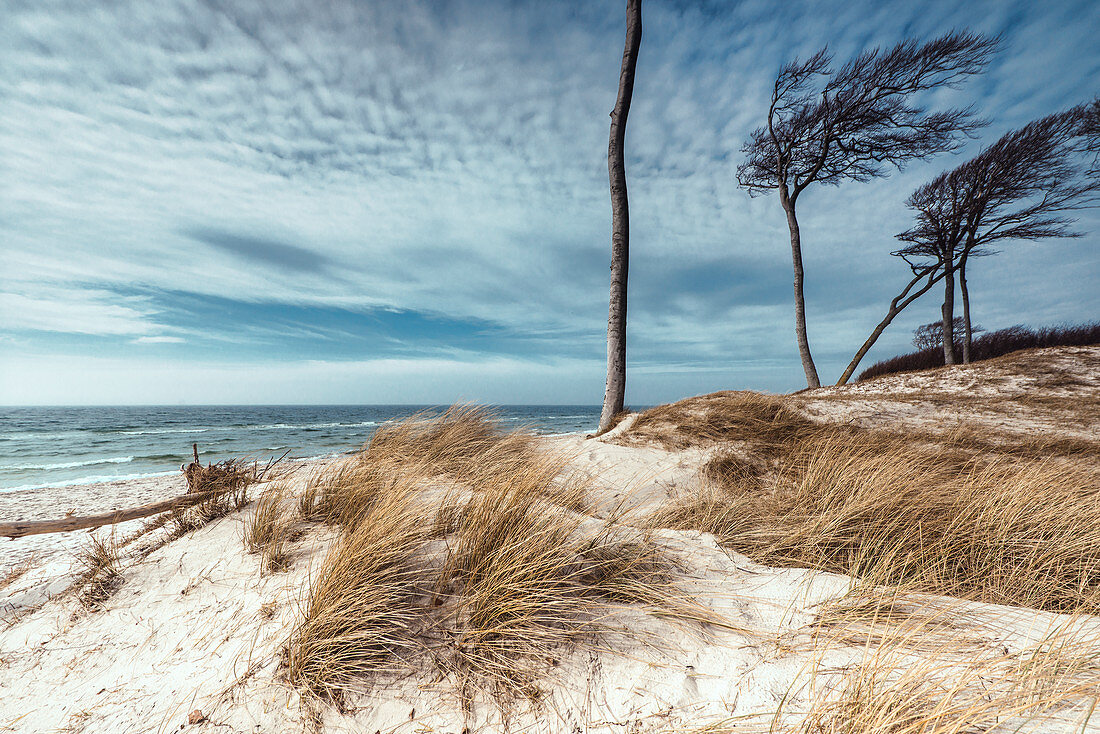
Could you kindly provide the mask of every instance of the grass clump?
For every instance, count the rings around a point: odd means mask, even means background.
[[[264,472],[258,471],[255,465],[236,459],[231,459],[207,465],[203,465],[197,461],[187,466],[184,473],[188,484],[188,494],[212,493],[209,497],[194,505],[173,514],[174,535],[180,536],[201,528],[210,522],[241,508],[249,501],[248,489],[262,479]]]
[[[301,621],[288,643],[286,658],[291,681],[336,701],[373,675],[432,669],[451,679],[466,700],[475,691],[487,691],[502,702],[539,698],[538,680],[560,648],[597,638],[615,608],[632,602],[658,606],[672,594],[666,560],[645,533],[613,527],[574,511],[585,488],[584,481],[563,475],[565,460],[536,452],[527,433],[507,434],[484,411],[453,409],[433,418],[418,417],[389,428],[357,457],[317,478],[317,517],[342,526],[343,533],[312,582]]]
[[[1051,726],[1060,731],[1070,730],[1093,704],[1098,693],[1095,654],[1090,655],[1084,650],[1097,641],[1074,641],[1069,648],[1055,636],[1022,652],[997,658],[966,658],[949,646],[937,654],[921,658],[912,656],[902,645],[886,644],[874,648],[864,659],[832,681],[827,689],[816,690],[801,725],[790,729],[801,734],[863,734],[867,732],[888,732],[892,734],[955,734],[961,732],[1050,730],[1037,726]]]
[[[1081,719],[1090,715],[1100,693],[1100,639],[1093,621],[1078,616],[1051,620],[1049,627],[1030,640],[1031,633],[993,644],[967,625],[967,613],[958,602],[931,603],[928,598],[902,590],[862,587],[832,606],[817,620],[819,652],[836,651],[844,644],[857,644],[857,659],[842,668],[820,665],[809,682],[809,696],[798,726],[787,729],[801,734],[883,732],[902,734],[944,734],[948,732],[1081,730]],[[863,641],[850,635],[858,627],[867,634]]]
[[[819,429],[818,425],[790,407],[783,397],[748,391],[722,391],[648,409],[641,413],[622,439],[630,443],[653,442],[670,449],[680,449],[734,441],[751,441],[761,449],[769,450],[814,434]]]
[[[292,526],[284,508],[285,487],[276,483],[262,492],[252,513],[245,519],[244,530],[244,542],[247,552],[261,555],[261,574],[267,574],[284,570],[290,565],[290,556],[286,546],[292,534]]]
[[[533,434],[526,430],[504,431],[492,411],[474,406],[454,406],[438,414],[418,413],[405,420],[382,427],[374,433],[369,444],[354,456],[311,477],[298,505],[300,517],[342,526],[352,526],[362,519],[380,497],[395,490],[395,482],[407,475],[450,482],[469,483],[476,477],[483,482],[488,472],[507,473],[522,470],[536,460]]]
[[[368,446],[358,457],[361,463],[386,467],[418,465],[433,475],[447,475],[460,481],[476,475],[484,475],[487,468],[508,472],[535,461],[534,434],[524,429],[505,431],[493,411],[478,406],[456,405],[437,415],[421,413],[400,422],[383,427],[374,433]]]
[[[913,584],[926,591],[989,602],[1027,606],[1047,610],[1100,612],[1100,477],[1094,466],[1052,458],[987,457],[971,455],[954,447],[914,442],[902,435],[835,429],[797,443],[764,478],[708,465],[704,490],[659,512],[653,523],[662,526],[700,529],[715,533],[722,543],[768,565],[804,566],[853,575],[884,584]]]
[[[373,506],[362,521],[345,533],[327,556],[315,578],[311,582],[301,622],[293,632],[285,656],[290,680],[337,702],[369,672],[396,671],[402,662],[412,663],[423,651],[416,637],[422,621],[423,598],[430,592],[429,578],[424,571],[424,543],[429,519],[413,500],[411,492],[394,492],[381,504]]]
[[[1100,699],[1100,642],[1094,620],[1078,616],[1049,619],[1047,628],[1004,631],[992,639],[966,604],[955,600],[933,599],[906,589],[859,585],[846,596],[824,605],[815,620],[804,629],[811,637],[810,659],[794,678],[774,711],[752,713],[681,731],[716,734],[754,732],[761,734],[966,734],[981,732],[1083,732]]]
[[[0,575],[0,590],[3,590],[14,583],[28,572],[33,566],[33,561],[29,560],[12,567],[3,572],[3,575]]]
[[[113,535],[104,538],[99,535],[92,535],[87,544],[76,553],[78,573],[78,597],[82,605],[88,610],[98,610],[122,584],[120,548]]]

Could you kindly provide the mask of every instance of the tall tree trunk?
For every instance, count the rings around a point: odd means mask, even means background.
[[[598,431],[602,433],[610,428],[613,417],[624,409],[626,374],[626,344],[627,288],[629,249],[629,225],[628,200],[624,156],[625,129],[633,90],[636,64],[641,35],[641,0],[627,0],[627,30],[617,98],[611,117],[608,153],[608,164],[612,213],[612,236],[611,271],[607,344],[607,374],[604,400]]]
[[[957,363],[953,340],[954,276],[954,263],[947,261],[945,263],[946,275],[944,280],[945,284],[945,295],[941,310],[942,318],[942,339],[945,365],[953,365]]]
[[[959,269],[959,283],[962,302],[964,329],[964,336],[962,346],[962,360],[963,364],[970,364],[971,358],[972,327],[970,313],[967,283],[966,278],[966,255],[964,254],[960,260]]]
[[[789,197],[786,185],[781,185],[779,191],[781,203],[786,213],[790,234],[793,270],[793,285],[795,304],[795,315],[796,337],[808,387],[813,388],[820,387],[820,380],[809,348],[806,322],[804,292],[804,272],[800,241],[800,232],[795,210],[795,202]]]
[[[900,294],[893,299],[886,315],[875,328],[867,339],[854,356],[835,385],[840,386],[846,384],[860,362],[895,316],[916,299],[932,288],[944,276],[943,272],[937,275],[935,270],[918,273]],[[930,278],[928,282],[911,295],[908,295],[913,286],[926,276]]]

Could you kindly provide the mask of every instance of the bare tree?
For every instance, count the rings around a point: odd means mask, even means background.
[[[633,90],[636,64],[641,37],[641,0],[628,0],[626,13],[627,17],[626,41],[622,60],[617,98],[611,117],[608,153],[608,164],[612,213],[612,236],[611,271],[607,344],[607,374],[604,400],[598,430],[601,434],[610,428],[613,417],[624,409],[626,374],[626,343],[627,287],[629,252],[629,224],[628,199],[624,157],[625,130]]]
[[[942,344],[943,334],[941,320],[918,326],[914,331],[913,346],[922,351],[938,347]],[[961,343],[966,333],[966,329],[962,316],[953,318],[952,337],[955,342]],[[979,326],[974,326],[971,333],[978,333],[985,330]]]
[[[863,181],[887,175],[890,169],[957,147],[959,137],[982,125],[967,108],[931,113],[911,101],[915,95],[935,88],[954,85],[985,68],[1000,39],[954,31],[924,44],[909,39],[885,50],[878,48],[860,53],[834,73],[827,48],[802,61],[795,59],[782,68],[773,88],[766,124],[754,131],[742,150],[747,157],[737,170],[738,183],[752,194],[777,190],[788,222],[793,263],[796,336],[808,386],[821,385],[808,344],[804,295],[804,271],[796,206],[801,193],[813,183],[836,185],[846,180]]]
[[[971,257],[994,254],[993,243],[1015,239],[1033,240],[1080,235],[1069,230],[1072,220],[1065,213],[1097,204],[1100,188],[1097,161],[1100,100],[1040,119],[1005,135],[974,158],[917,189],[906,203],[917,212],[917,225],[896,236],[908,245],[892,254],[906,260],[914,277],[892,302],[887,313],[855,355],[836,384],[846,383],[864,356],[896,314],[941,280],[945,282],[945,306],[941,313],[940,332],[946,359],[954,350],[941,335],[953,332],[953,274],[959,271],[964,305],[963,359],[969,360],[973,329],[970,323],[969,296],[965,284],[965,269]],[[915,291],[911,290],[922,280],[926,281]]]
[[[969,362],[973,329],[970,323],[970,300],[964,275],[970,258],[994,253],[993,244],[1008,240],[1033,240],[1081,236],[1069,229],[1074,220],[1066,213],[1097,204],[1100,181],[1088,159],[1093,140],[1090,131],[1095,123],[1096,104],[1084,104],[1040,119],[1008,133],[967,162],[917,189],[906,204],[916,211],[917,225],[897,237],[910,244],[900,252],[906,256],[931,258],[941,264],[946,274],[941,336],[952,333],[954,291],[953,272],[957,271],[963,300],[963,363]],[[952,339],[942,338],[946,364],[956,363]]]

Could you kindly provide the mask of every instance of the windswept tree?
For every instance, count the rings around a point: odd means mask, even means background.
[[[907,245],[891,254],[904,259],[914,276],[889,308],[886,317],[878,324],[850,362],[836,384],[844,384],[888,324],[905,307],[942,280],[946,285],[939,332],[947,364],[954,363],[954,340],[943,339],[943,335],[952,333],[955,320],[953,311],[954,275],[958,271],[963,303],[963,359],[968,362],[973,331],[965,275],[969,261],[979,256],[995,254],[994,245],[1004,242],[1080,236],[1070,230],[1070,212],[1097,204],[1100,185],[1096,162],[1096,128],[1100,106],[1095,102],[1048,116],[1006,134],[970,160],[917,189],[906,203],[916,212],[917,225],[896,236]]]
[[[885,175],[909,162],[956,148],[960,137],[982,125],[967,108],[930,112],[914,102],[914,97],[929,90],[954,85],[984,69],[998,45],[998,39],[964,32],[953,32],[924,44],[909,39],[885,50],[877,48],[863,52],[834,72],[830,53],[825,48],[805,60],[795,60],[782,67],[773,88],[766,124],[755,130],[742,150],[747,159],[738,167],[737,180],[751,195],[776,190],[788,223],[793,264],[796,336],[808,386],[821,385],[807,339],[801,235],[796,213],[799,196],[812,184],[837,185],[846,180],[863,182]]]
[[[941,314],[941,335],[949,334],[954,320],[954,275],[957,271],[963,310],[962,363],[969,363],[972,334],[969,292],[966,283],[966,267],[973,257],[995,253],[994,246],[1005,241],[1077,237],[1080,233],[1072,231],[1069,212],[1096,205],[1100,182],[1090,157],[1090,126],[1095,124],[1095,102],[1044,117],[1005,135],[970,160],[917,189],[906,204],[916,212],[917,225],[897,236],[908,245],[899,252],[909,257],[926,257],[943,264],[945,293]],[[954,364],[958,361],[952,340],[943,338],[945,364]]]
[[[941,320],[922,325],[915,329],[912,342],[915,348],[922,351],[940,347],[943,339],[943,325]],[[952,337],[956,343],[961,343],[965,334],[962,316],[953,318]],[[973,326],[972,333],[985,331],[981,326]]]
[[[629,252],[629,224],[628,199],[624,157],[625,132],[634,83],[635,71],[642,30],[641,21],[641,0],[628,0],[626,38],[616,102],[611,114],[608,161],[612,216],[612,235],[611,270],[607,343],[607,372],[604,400],[598,430],[601,434],[610,428],[614,416],[624,409],[626,377],[626,344],[627,288]]]

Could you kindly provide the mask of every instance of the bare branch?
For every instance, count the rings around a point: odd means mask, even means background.
[[[831,58],[825,48],[804,61],[795,60],[782,67],[775,83],[766,125],[754,131],[741,151],[747,155],[736,173],[739,184],[753,194],[783,187],[790,187],[792,201],[812,183],[837,184],[844,180],[864,181],[886,175],[889,169],[957,147],[961,137],[970,136],[986,122],[976,118],[970,108],[931,112],[909,102],[915,94],[936,88],[954,86],[967,77],[982,72],[1001,40],[976,34],[953,32],[923,44],[908,39],[889,49],[870,49],[849,60],[835,73],[830,67]],[[813,88],[817,79],[825,79],[820,89]]]

